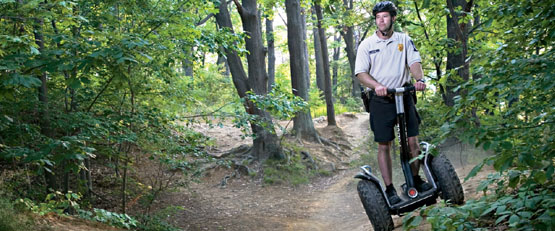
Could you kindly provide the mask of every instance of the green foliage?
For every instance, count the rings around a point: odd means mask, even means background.
[[[442,129],[440,130],[441,126],[447,121],[445,115],[449,110],[449,108],[443,104],[439,103],[442,100],[440,94],[429,91],[422,93],[417,93],[417,104],[418,112],[423,122],[420,125],[420,132],[419,136],[421,140],[426,140],[432,143],[439,143],[443,137]]]
[[[294,116],[296,112],[304,110],[307,108],[307,103],[303,99],[288,92],[280,85],[276,85],[265,95],[256,95],[252,92],[248,92],[247,99],[255,104],[259,108],[263,110],[268,111],[271,115],[277,119],[284,120],[290,119]]]
[[[21,199],[20,198],[18,202],[22,204],[29,210],[34,213],[38,214],[42,216],[51,213],[55,213],[59,215],[63,215],[71,211],[75,211],[80,209],[78,202],[81,198],[81,195],[71,192],[65,194],[58,192],[48,194],[45,199],[45,202],[37,203],[27,198]]]
[[[18,209],[16,204],[10,201],[9,201],[7,197],[0,197],[0,230],[6,231],[29,230],[35,229],[37,228],[32,218],[24,213],[25,212],[20,210],[22,209]]]
[[[553,228],[552,216],[553,212],[554,162],[554,141],[551,134],[554,129],[554,82],[553,21],[555,14],[548,3],[543,2],[539,5],[531,5],[525,2],[513,1],[491,4],[479,1],[476,6],[475,17],[479,16],[482,23],[474,28],[469,40],[469,52],[472,56],[471,63],[472,80],[464,83],[454,90],[462,93],[455,98],[455,105],[450,108],[440,108],[441,114],[434,109],[424,110],[428,117],[437,118],[431,122],[440,130],[435,129],[431,132],[432,137],[443,139],[456,135],[459,139],[496,154],[477,165],[470,173],[467,179],[477,174],[484,165],[492,165],[497,172],[479,184],[478,189],[485,194],[481,199],[467,201],[465,205],[453,208],[442,204],[424,209],[421,213],[434,228],[440,230],[477,230],[503,226],[518,230],[543,230]],[[416,223],[415,216],[408,216],[405,229],[415,228]],[[487,36],[492,34],[500,36]]]
[[[137,227],[137,230],[152,231],[175,231],[182,230],[170,224],[169,219],[178,212],[185,208],[178,206],[171,206],[160,210],[153,214],[149,214],[141,215],[137,218],[141,221],[140,222]]]
[[[123,214],[107,211],[108,210],[93,208],[94,213],[89,211],[83,210],[79,210],[79,217],[86,219],[95,221],[108,224],[114,226],[128,229],[135,228],[139,225],[138,221],[126,214]]]
[[[488,182],[498,184],[498,191],[494,194],[467,201],[465,205],[458,207],[450,207],[443,201],[439,204],[431,207],[423,208],[420,212],[432,226],[435,230],[488,230],[501,225],[505,225],[514,230],[548,230],[555,225],[555,223],[552,218],[555,213],[554,205],[555,205],[554,193],[552,186],[537,191],[538,185],[530,185],[526,187],[522,187],[515,191],[505,193],[502,191],[504,182],[499,182],[499,176],[494,176],[489,178]],[[410,230],[418,227],[421,216],[412,213],[404,218],[403,229]]]

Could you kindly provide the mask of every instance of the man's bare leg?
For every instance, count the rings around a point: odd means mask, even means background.
[[[411,155],[411,159],[418,156],[420,153],[420,148],[417,135],[413,137],[408,137],[409,148],[410,150]],[[411,165],[412,175],[414,176],[418,175],[418,174],[420,167],[420,161],[414,161]]]
[[[390,153],[391,142],[379,142],[378,145],[378,163],[384,182],[386,186],[386,195],[388,199],[391,204],[397,204],[402,200],[398,196],[396,191],[392,183],[392,163]]]
[[[415,182],[414,182],[416,187],[418,191],[426,191],[432,188],[432,185],[431,185],[420,178],[419,173],[420,165],[421,161],[420,160],[416,161],[415,161],[411,164],[411,168],[412,172]],[[417,157],[420,153],[420,147],[417,136],[413,136],[415,137],[408,137],[409,147],[411,151],[411,156],[412,158]]]
[[[392,163],[390,153],[391,142],[381,142],[379,143],[378,144],[378,163],[384,182],[386,186],[392,184]]]

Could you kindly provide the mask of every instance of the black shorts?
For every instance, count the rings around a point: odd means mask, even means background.
[[[394,140],[394,127],[397,122],[397,115],[395,103],[393,98],[375,96],[375,94],[370,102],[370,125],[371,129],[374,133],[374,140],[377,142],[388,142]],[[405,113],[405,118],[407,122],[407,137],[419,136],[419,125],[421,121],[417,111],[416,110],[413,99],[410,95],[405,95],[404,99]]]

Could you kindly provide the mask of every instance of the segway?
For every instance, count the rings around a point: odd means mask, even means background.
[[[420,192],[415,188],[413,176],[410,164],[411,156],[406,131],[405,108],[403,100],[404,95],[409,93],[415,90],[414,86],[410,86],[393,89],[387,89],[387,92],[394,95],[396,105],[398,134],[400,145],[400,160],[405,179],[405,183],[401,186],[402,192],[400,195],[401,201],[396,204],[391,204],[386,195],[385,187],[377,177],[372,173],[372,169],[367,165],[361,167],[362,172],[359,173],[354,177],[362,180],[358,181],[357,190],[367,215],[373,226],[374,230],[392,230],[394,227],[391,215],[403,215],[403,213],[412,211],[422,206],[435,204],[438,196],[439,197],[454,204],[461,204],[465,201],[462,186],[454,168],[446,157],[442,154],[434,156],[429,153],[433,147],[430,143],[420,142],[421,150],[424,154],[421,162],[423,171],[427,180],[433,186],[429,191]]]

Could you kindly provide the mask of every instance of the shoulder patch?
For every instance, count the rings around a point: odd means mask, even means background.
[[[409,41],[413,47],[415,52],[418,52],[418,50],[417,50],[415,45],[412,40],[409,40]]]
[[[373,54],[378,52],[381,50],[378,49],[373,50],[369,51],[369,54]]]

